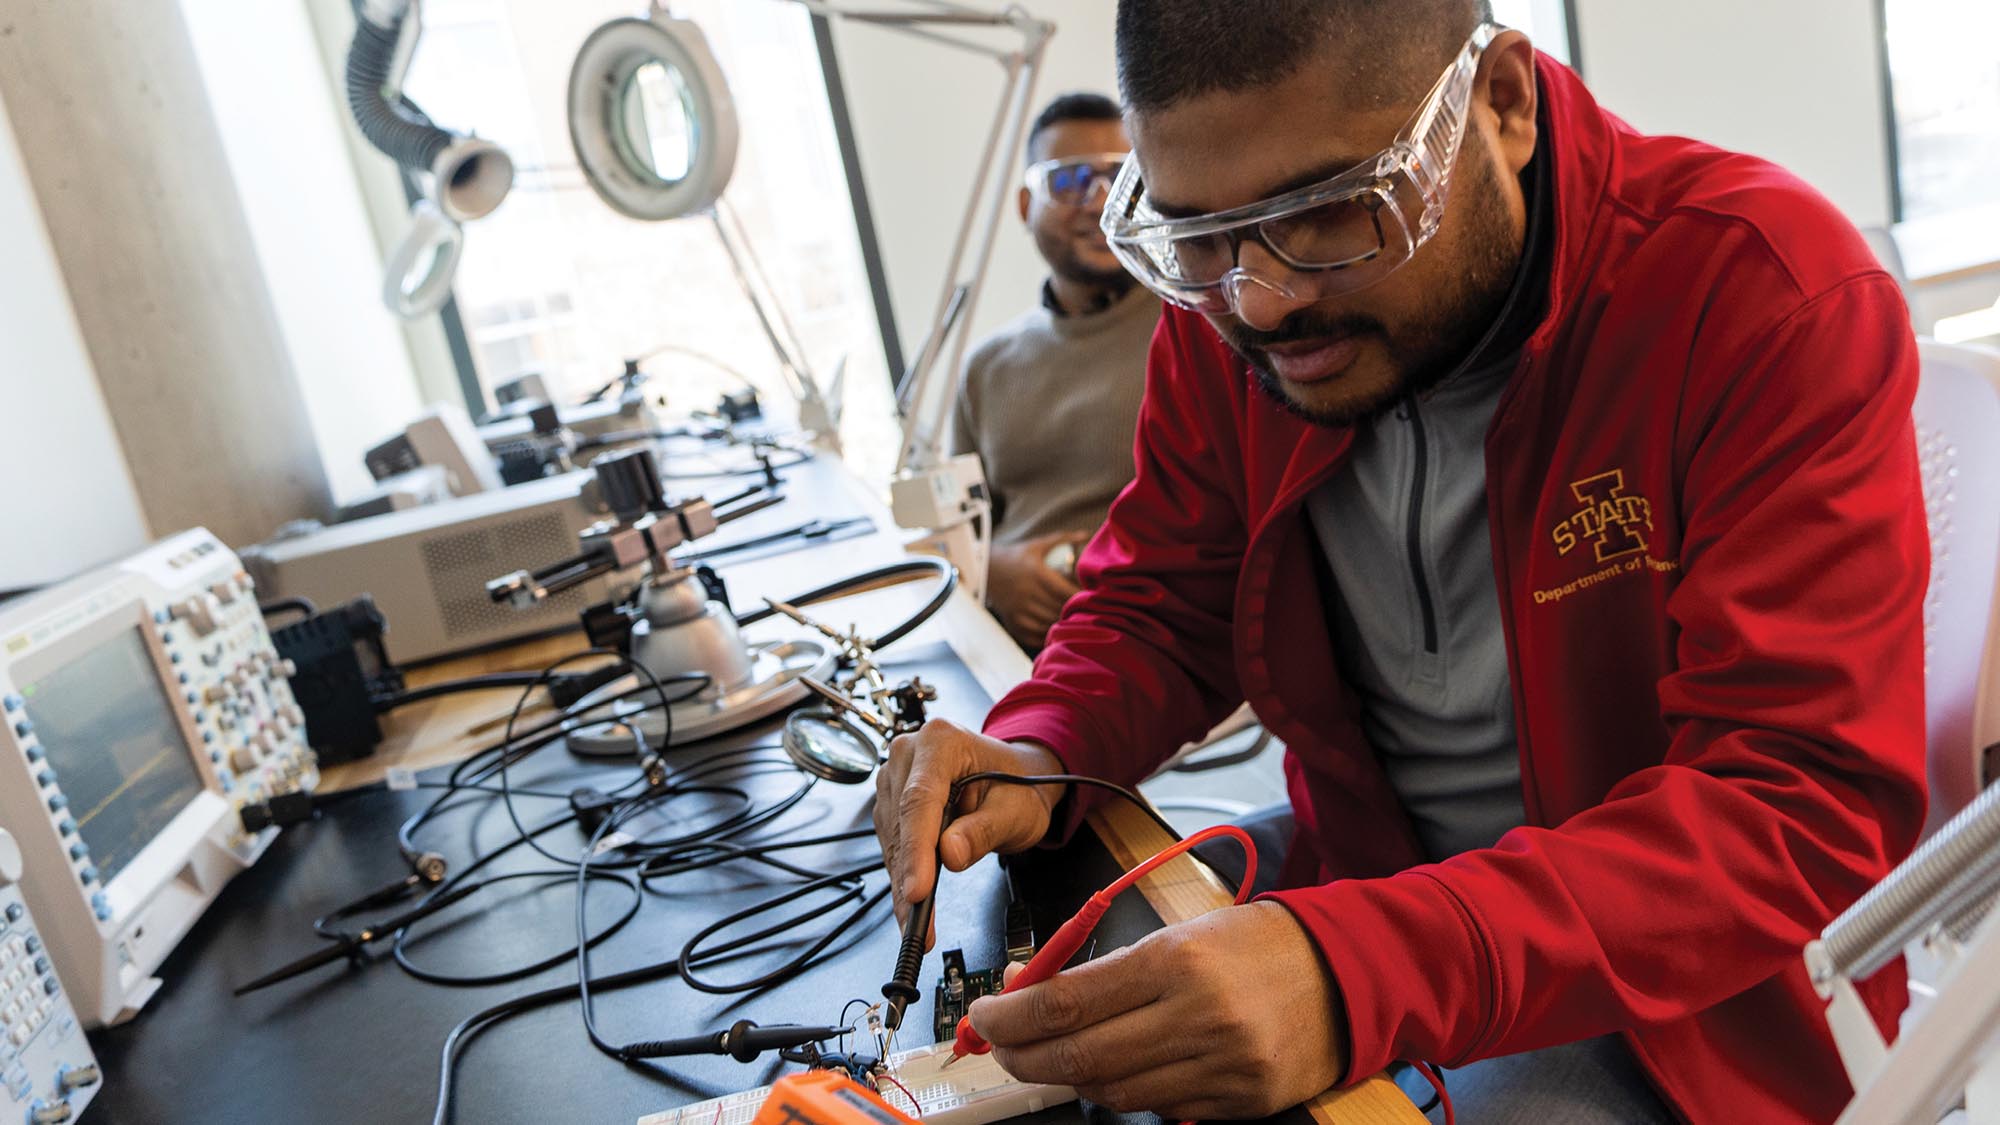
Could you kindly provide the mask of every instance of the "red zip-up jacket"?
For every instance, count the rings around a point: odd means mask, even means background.
[[[1285,771],[1299,829],[1278,899],[1304,924],[1337,981],[1352,1039],[1351,1082],[1402,1058],[1454,1065],[1619,1031],[1676,1111],[1692,1122],[1827,1122],[1851,1095],[1799,957],[1802,946],[1912,848],[1925,818],[1922,603],[1930,563],[1911,418],[1918,359],[1903,298],[1855,231],[1823,198],[1774,165],[1678,138],[1643,136],[1599,107],[1572,73],[1545,57],[1538,64],[1557,192],[1550,308],[1514,370],[1485,440],[1491,545],[1507,643],[1527,823],[1488,848],[1426,865],[1334,661],[1321,551],[1301,504],[1344,463],[1352,433],[1303,423],[1275,407],[1202,318],[1169,309],[1153,342],[1134,479],[1081,561],[1082,581],[1029,680],[991,711],[987,734],[1047,744],[1072,770],[1135,783],[1243,698],[1286,745]],[[1863,987],[1885,1031],[1904,1002],[1900,967]]]

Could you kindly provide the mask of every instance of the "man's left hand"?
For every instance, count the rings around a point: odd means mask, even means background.
[[[1157,932],[1130,946],[1021,990],[978,1000],[969,1011],[974,1028],[995,1046],[995,1057],[1011,1075],[1025,1082],[1073,1086],[1083,1098],[1120,1112],[1152,1111],[1170,1120],[1262,1117],[1307,1100],[1332,1086],[1346,1069],[1346,1019],[1336,987],[1312,941],[1286,908],[1273,901],[1223,909]]]

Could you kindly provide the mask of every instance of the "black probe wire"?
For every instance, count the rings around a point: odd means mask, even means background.
[[[592,978],[588,948],[578,948],[578,982],[574,991],[579,999],[587,1035],[594,1047],[608,1056],[627,1062],[663,1054],[657,1042],[646,1041],[616,1046],[603,1038],[596,1027],[592,988],[603,990],[600,982]],[[796,927],[837,907],[842,900],[837,900],[763,931],[745,936],[697,959],[713,960],[720,954],[741,950],[743,956],[761,954],[765,950],[746,947]],[[621,822],[642,811],[641,802],[634,801],[621,811],[621,816],[608,817],[593,835],[591,849],[594,853],[604,835]],[[578,926],[583,925],[586,885],[580,873],[596,861],[593,853],[579,865],[578,900]],[[673,972],[684,974],[688,960],[684,946],[683,956],[658,962],[653,968],[669,967]]]
[[[481,785],[510,764],[519,762],[565,736],[567,726],[590,712],[639,695],[655,693],[654,685],[641,685],[603,700],[575,704],[558,716],[502,742],[484,748],[454,766],[445,783],[448,791],[404,821],[397,831],[398,845],[407,855],[416,852],[413,833],[445,810],[445,804],[461,790]],[[668,721],[671,725],[671,705],[699,694],[712,680],[707,674],[694,673],[656,679],[658,684],[694,683],[694,689],[664,702]],[[624,712],[616,721],[629,726],[631,720],[663,706],[659,701],[651,705]]]
[[[344,936],[329,929],[332,922],[399,898],[416,884],[407,884],[387,892],[379,891],[339,907],[314,920],[313,929],[319,936],[338,941]],[[473,799],[467,789],[496,794],[501,791],[495,786],[455,786],[445,783],[420,783],[421,788],[444,788],[448,791],[418,815],[425,816],[442,811],[451,811],[463,806],[464,802],[448,805],[444,803],[453,797],[464,796],[468,802]],[[538,834],[574,821],[575,813],[569,813],[535,830]],[[516,794],[553,799],[567,799],[567,795],[541,790],[522,791],[517,789]],[[458,878],[453,878],[442,883],[424,895],[426,900],[447,891],[457,884]],[[472,865],[459,875],[468,875],[484,866],[498,854],[477,857]],[[518,839],[501,845],[498,852],[503,853],[520,843]],[[414,849],[405,844],[406,854]]]
[[[506,690],[537,684],[536,674],[531,672],[498,672],[477,675],[439,682],[403,691],[378,700],[374,705],[378,714],[418,702],[449,695],[484,690]]]
[[[474,976],[444,974],[422,968],[409,957],[410,926],[395,932],[392,951],[397,964],[409,975],[429,983],[456,986],[469,986],[504,983],[530,976],[558,965],[614,935],[635,917],[643,904],[644,891],[636,879],[612,870],[593,869],[588,852],[572,862],[544,847],[534,838],[579,819],[575,810],[559,816],[531,832],[523,822],[513,799],[509,770],[513,757],[504,749],[515,744],[515,726],[526,703],[558,670],[577,661],[594,657],[609,657],[642,676],[656,697],[666,723],[667,741],[671,741],[673,699],[668,697],[663,681],[644,665],[613,649],[592,648],[569,654],[544,667],[521,691],[503,732],[498,767],[501,801],[518,838],[480,856],[467,868],[441,883],[423,902],[449,892],[476,871],[521,845],[562,867],[558,870],[513,873],[481,881],[480,887],[516,878],[535,877],[566,879],[576,870],[580,888],[592,877],[620,882],[634,893],[629,908],[596,936],[590,935],[580,913],[576,946],[533,964],[508,971]],[[627,724],[635,738],[635,754],[643,763],[649,750],[637,724]],[[583,896],[579,893],[579,912],[583,907]],[[699,676],[706,686],[708,676]]]
[[[578,660],[600,656],[614,658],[624,667],[641,675],[658,699],[665,728],[663,744],[672,745],[672,702],[661,679],[649,668],[615,649],[591,648],[562,657],[544,668],[533,683],[524,688],[511,711],[503,733],[502,746],[514,742],[514,730],[522,711],[536,689],[546,683],[557,670]],[[508,767],[509,756],[503,752],[500,757],[498,774],[502,790],[501,799],[510,821],[519,833],[527,833],[511,796]],[[647,754],[646,741],[636,722],[623,723],[633,735],[635,754],[643,762]],[[530,840],[526,841],[531,849],[553,862],[567,866],[570,862]]]
[[[570,948],[528,966],[485,974],[457,975],[434,972],[412,961],[407,951],[416,923],[399,929],[392,936],[391,954],[400,969],[416,979],[432,984],[462,987],[512,982],[564,963],[573,955]],[[455,891],[487,866],[534,837],[575,822],[576,814],[569,811],[476,858],[469,866],[437,885],[419,901],[428,902]],[[635,918],[644,898],[636,879],[601,870],[594,877],[618,880],[634,893],[627,909],[599,934],[582,938],[593,945],[608,939]],[[551,881],[566,880],[572,872],[568,865],[556,870],[536,869],[487,877],[474,883],[467,896],[494,884],[526,878],[540,878]],[[339,941],[342,935],[330,929],[332,922],[377,904],[372,896],[321,916],[312,923],[315,932],[325,938]]]
[[[561,736],[563,727],[577,717],[601,706],[651,690],[657,692],[660,682],[603,700],[571,707],[561,716],[545,725],[540,742],[524,747],[515,739],[529,737],[532,731],[516,737],[510,730],[508,739],[454,768],[449,781],[420,783],[422,787],[447,789],[446,793],[399,829],[399,841],[408,849],[411,833],[430,817],[447,808],[449,799],[468,789],[498,793],[505,799],[515,794],[554,797],[560,795],[541,790],[516,790],[505,782],[497,789],[480,783]],[[447,1040],[440,1079],[440,1101],[436,1120],[443,1121],[448,1111],[451,1066],[465,1041],[480,1030],[517,1012],[559,1001],[578,992],[576,988],[563,987],[532,994],[524,1001],[510,1001],[482,1011],[456,1027]],[[521,970],[475,977],[454,977],[429,972],[413,964],[402,950],[409,933],[407,928],[395,935],[398,966],[418,979],[448,985],[499,983],[520,978],[567,960],[570,955],[567,951],[551,961]],[[499,849],[475,860],[474,865],[448,884],[433,891],[433,895],[445,893],[474,871],[531,837],[575,821],[575,813],[558,817],[530,833],[516,822],[518,837]],[[679,962],[674,960],[608,978],[599,983],[600,989],[625,987],[672,974]],[[633,905],[603,934],[583,939],[585,949],[609,937],[628,922],[636,913],[643,896],[635,892]],[[710,952],[705,961],[751,955],[761,950],[736,951],[745,943],[738,941]],[[525,872],[508,874],[504,879],[535,877],[568,878],[569,870],[555,872]],[[710,679],[705,675],[675,677],[667,681],[697,681],[704,687]],[[678,700],[663,697],[658,705],[667,708],[667,722],[671,724],[671,705]],[[475,759],[498,754],[493,764],[480,768]],[[315,930],[321,930],[340,911],[316,921]],[[646,783],[642,774],[620,791]],[[467,771],[479,768],[475,782],[465,780]],[[767,818],[747,817],[746,829]],[[591,871],[582,878],[603,877],[611,873]],[[768,746],[746,748],[742,753],[773,749]],[[800,793],[784,803],[786,809],[797,803]],[[732,752],[726,752],[716,758],[732,756]],[[629,886],[634,886],[629,880],[619,879]],[[642,742],[644,736],[634,731]],[[722,856],[718,862],[733,856]],[[684,786],[679,792],[689,792]],[[713,786],[705,791],[717,791]]]
[[[437,985],[464,987],[512,982],[556,966],[568,961],[575,951],[567,948],[556,954],[526,966],[483,974],[448,974],[426,969],[411,958],[408,951],[415,925],[400,929],[393,934],[392,955],[402,970],[418,980]],[[576,814],[571,812],[555,818],[543,825],[478,857],[471,865],[447,879],[425,897],[424,901],[449,893],[488,865],[526,843],[532,844],[531,836],[538,836],[576,822]],[[612,871],[599,871],[595,877],[620,881],[634,892],[632,904],[599,934],[583,938],[590,944],[600,943],[619,931],[636,916],[644,897],[635,880]],[[566,880],[572,873],[572,866],[565,864],[557,869],[534,869],[489,877],[479,882],[480,887],[517,878],[539,877],[552,881]]]
[[[510,715],[503,739],[497,748],[500,796],[517,834],[516,838],[476,858],[470,866],[441,882],[419,900],[427,903],[458,888],[475,873],[522,844],[562,867],[558,870],[522,872],[487,878],[473,885],[471,893],[497,883],[522,878],[567,879],[574,865],[537,844],[534,838],[577,820],[575,811],[563,814],[530,831],[520,819],[506,767],[527,754],[511,752],[516,745],[514,727],[527,700],[563,666],[588,657],[610,656],[643,674],[665,713],[670,732],[672,699],[667,696],[663,680],[615,650],[589,649],[566,656],[543,669],[526,684]],[[569,949],[535,964],[501,972],[469,976],[438,973],[416,964],[408,954],[412,927],[405,926],[393,935],[392,954],[400,969],[426,983],[463,986],[503,983],[529,976],[565,962],[575,952]],[[446,792],[399,827],[398,838],[406,855],[414,852],[413,834],[418,827],[448,807],[464,784],[460,770],[455,768]],[[635,879],[609,871],[597,871],[592,877],[618,880],[634,893],[629,908],[598,935],[578,934],[579,943],[596,944],[608,939],[631,921],[643,904],[644,893]],[[350,907],[315,920],[315,932],[331,938],[326,924]],[[644,740],[633,727],[638,746],[643,750]],[[706,686],[708,676],[694,676]],[[548,745],[543,741],[527,753]]]
[[[425,983],[449,987],[472,987],[510,983],[564,964],[574,956],[574,949],[567,948],[536,962],[511,969],[482,974],[450,974],[430,970],[414,962],[409,952],[410,946],[423,940],[425,935],[410,936],[411,927],[397,933],[393,953],[397,964],[406,974]],[[584,933],[583,946],[597,946],[623,929],[636,917],[643,904],[643,894],[634,880],[614,872],[589,870],[589,879],[613,881],[631,891],[632,895],[624,910],[596,933]],[[572,874],[569,870],[536,869],[499,874],[477,882],[472,893],[505,882],[526,879],[540,879],[543,887],[564,886]]]
[[[487,984],[516,979],[555,966],[574,954],[579,962],[579,993],[586,1005],[586,1029],[594,1045],[608,1053],[618,1053],[597,1034],[588,1004],[588,950],[621,929],[636,913],[643,896],[640,883],[611,869],[638,866],[640,859],[608,861],[596,855],[606,833],[643,811],[672,797],[699,794],[735,796],[744,802],[744,808],[724,818],[721,823],[701,825],[665,841],[636,841],[617,850],[664,848],[751,831],[794,807],[809,792],[815,779],[808,777],[792,795],[759,811],[747,791],[728,786],[696,785],[696,781],[771,747],[757,746],[714,754],[686,769],[659,788],[628,800],[600,823],[582,854],[572,863],[537,844],[533,838],[550,829],[577,820],[573,812],[530,832],[514,807],[508,771],[510,757],[503,753],[497,762],[501,799],[518,834],[517,840],[481,858],[461,878],[522,842],[546,858],[572,866],[577,882],[577,945],[571,950],[523,970],[472,978],[430,973],[412,964],[406,952],[407,931],[398,934],[395,948],[398,964],[417,978],[440,984]],[[594,938],[587,933],[587,889],[591,878],[613,878],[635,891],[632,908]],[[513,744],[513,726],[525,701],[539,683],[567,662],[594,654],[589,651],[571,655],[545,669],[537,682],[528,685],[509,720],[502,747]],[[646,678],[665,709],[666,737],[671,741],[671,701],[665,697],[661,681],[648,669],[616,653],[609,653]],[[627,723],[635,738],[635,748],[642,761],[648,754],[645,737],[638,727]],[[798,772],[786,762],[783,772]]]
[[[826,872],[806,868],[773,858],[770,853],[874,836],[872,826],[827,835],[751,846],[721,841],[701,841],[671,853],[662,853],[648,858],[641,866],[639,874],[643,882],[704,868],[739,859],[762,863],[804,878],[820,877]],[[706,855],[686,855],[687,851],[714,853]]]
[[[602,821],[591,835],[577,866],[575,897],[577,933],[582,934],[587,927],[586,900],[589,873],[600,845],[607,832],[641,811],[650,804],[644,796],[630,801]],[[575,991],[579,1001],[582,1021],[588,1039],[597,1050],[621,1061],[631,1061],[625,1048],[610,1044],[601,1037],[596,1026],[592,997],[588,945],[580,942],[576,948],[577,980]],[[643,884],[635,881],[634,885],[643,888]]]
[[[475,752],[456,764],[448,776],[453,781],[461,781],[468,772],[476,769],[485,771],[475,780],[493,776],[499,764],[485,760],[506,751],[512,752],[515,762],[565,736],[573,724],[584,720],[590,712],[654,691],[652,687],[641,684],[618,692],[603,699],[580,700],[563,709],[555,716],[514,735],[519,746],[497,743]],[[685,673],[658,679],[662,684],[697,683],[698,687],[686,695],[675,697],[672,702],[681,702],[697,694],[713,680],[706,673]],[[656,708],[656,704],[628,714],[642,714]],[[620,721],[615,715],[611,722]]]
[[[806,885],[723,920],[722,928],[788,904],[815,891],[840,887],[842,893],[752,934],[743,935],[713,950],[702,952],[696,946],[719,927],[710,927],[684,945],[680,957],[654,967],[669,966],[696,990],[719,994],[754,991],[795,975],[814,962],[826,947],[855,925],[887,892],[872,897],[795,958],[747,983],[716,986],[693,977],[692,965],[725,959],[724,954],[760,955],[768,951],[756,943],[790,932],[862,895],[861,877],[880,868],[880,860],[846,871],[823,874],[778,860],[768,860],[775,867],[813,877]],[[803,840],[785,840],[763,845],[737,844],[708,831],[689,831],[674,841],[653,845],[658,850],[640,865],[640,883],[650,889],[650,880],[744,858],[765,858],[757,854],[859,837],[866,829]],[[593,980],[587,945],[577,948],[578,978],[576,990],[587,1035],[593,1047],[608,1056],[627,1063],[667,1054],[667,1046],[657,1040],[614,1045],[597,1030],[592,991],[599,984]],[[580,933],[585,923],[587,884],[583,874],[596,862],[603,837],[645,811],[657,799],[651,794],[625,803],[598,826],[578,865],[577,922]],[[798,790],[755,818],[719,834],[724,837],[749,831],[796,805],[818,781],[807,775]],[[746,755],[725,751],[686,769],[683,775],[712,773]],[[777,771],[759,770],[754,776]]]
[[[634,893],[625,911],[594,936],[585,927],[578,930],[578,944],[533,964],[509,970],[475,975],[448,974],[424,968],[410,957],[409,948],[420,940],[412,925],[397,933],[392,948],[397,965],[414,978],[436,985],[462,987],[507,983],[563,964],[583,950],[594,947],[624,928],[638,913],[644,898],[640,881],[619,869],[637,867],[637,859],[612,862],[595,858],[590,850],[558,870],[538,869],[487,878],[478,887],[518,878],[543,878],[551,885],[567,880],[577,871],[586,870],[584,878],[617,882]],[[761,815],[753,811],[754,801],[746,791],[731,787],[682,785],[630,798],[620,809],[635,813],[672,797],[699,794],[732,796],[744,802],[745,809],[730,814],[720,825],[706,825],[689,831],[688,836],[721,830]],[[519,837],[477,858],[472,865],[440,886],[435,894],[446,894],[493,860],[521,845],[529,840]],[[531,838],[576,822],[576,815],[569,812],[525,833]],[[620,822],[608,818],[587,847],[595,849],[603,831]],[[580,899],[579,910],[587,909]]]
[[[439,1082],[433,1125],[448,1123],[456,1063],[470,1040],[488,1028],[524,1012],[567,1001],[591,990],[600,995],[684,974],[688,967],[720,964],[766,953],[755,945],[783,928],[774,927],[734,938],[709,950],[690,953],[685,946],[681,958],[654,963],[584,982],[545,989],[493,1005],[464,1019],[449,1032],[440,1053]],[[819,837],[783,841],[756,847],[717,841],[697,842],[677,852],[661,852],[641,866],[641,882],[740,859],[753,859],[797,873],[805,870],[760,854],[872,836],[872,829],[864,828]],[[1019,775],[982,773],[961,778],[963,785],[981,781],[1025,786],[1068,783],[1098,788],[1114,793],[1140,808],[1176,841],[1181,836],[1135,791],[1108,781],[1076,775]],[[606,1052],[624,1061],[636,1061],[614,1050]],[[843,1009],[840,1023],[845,1023],[852,1001]],[[593,1042],[603,1051],[604,1046],[593,1033]]]
[[[498,1003],[466,1018],[449,1033],[441,1050],[438,1095],[432,1125],[443,1125],[448,1121],[453,1078],[458,1058],[471,1038],[502,1021],[525,1012],[574,999],[578,996],[578,985],[568,984],[555,986]],[[669,959],[596,979],[590,986],[601,994],[673,977],[678,973],[678,960]],[[733,940],[710,951],[700,959],[702,964],[711,965],[760,954],[762,950],[742,948],[751,940],[746,937]]]
[[[438,1093],[432,1125],[443,1125],[450,1120],[452,1089],[458,1060],[472,1039],[492,1026],[525,1012],[578,998],[585,989],[600,995],[681,975],[684,966],[711,966],[764,954],[767,950],[756,945],[772,934],[768,930],[729,939],[714,948],[685,957],[662,961],[575,984],[556,986],[501,1002],[468,1016],[449,1032],[440,1052]],[[784,869],[801,870],[763,854],[873,835],[871,829],[865,828],[808,839],[795,839],[757,846],[706,840],[654,855],[641,868],[641,880],[671,875],[741,859],[755,859]],[[961,779],[968,784],[978,781],[1025,785],[1069,783],[1104,789],[1128,800],[1152,817],[1171,837],[1180,838],[1135,791],[1112,783],[1076,775],[1042,775],[1030,777],[980,774]]]
[[[1181,834],[1137,791],[1104,779],[1075,774],[1022,775],[988,771],[964,775],[953,784],[946,809],[954,809],[962,788],[981,782],[1028,787],[1057,784],[1094,788],[1110,792],[1126,800],[1146,815],[1176,843],[1182,839]]]
[[[825,914],[861,894],[858,879],[881,867],[880,861],[848,872],[825,873],[776,901],[734,915],[708,932],[714,932],[817,891],[852,883],[851,889],[778,925],[732,939],[706,951],[692,952],[684,945],[682,956],[593,981],[588,979],[588,948],[596,942],[581,938],[576,949],[580,968],[578,984],[548,989],[482,1010],[454,1027],[443,1046],[435,1123],[448,1119],[452,1077],[458,1055],[471,1037],[511,1015],[575,996],[583,999],[594,986],[600,993],[683,973],[688,967],[721,963],[768,952],[757,943]],[[512,788],[506,777],[507,767],[561,737],[580,714],[647,691],[644,686],[575,708],[517,737],[538,740],[531,746],[517,746],[514,726],[533,686],[529,687],[511,714],[503,741],[455,766],[449,778],[457,786],[472,772],[476,782],[501,774],[501,794],[523,842],[528,836],[511,805]],[[883,648],[920,627],[942,607],[957,584],[957,571],[943,560],[915,559],[883,567],[823,586],[791,599],[794,605],[808,605],[893,578],[931,574],[941,579],[930,601],[904,621],[871,642],[871,648]],[[767,852],[806,845],[802,842],[781,842],[757,848],[736,843],[721,847],[713,840],[689,841],[707,854],[693,859],[670,850],[657,851],[650,860],[674,862],[640,875],[642,888],[648,879],[741,859],[751,859],[800,874],[809,871],[771,858]],[[889,895],[886,887],[872,895],[801,956],[750,983],[749,992],[804,970],[835,940]],[[588,851],[577,861],[579,919],[585,918],[584,895],[597,860]],[[410,851],[410,835],[452,795],[448,793],[399,830],[399,841]],[[645,673],[657,694],[662,685],[650,672],[619,653],[596,649],[599,654],[610,655]],[[810,777],[805,786],[762,821],[766,822],[795,805],[812,786]],[[738,625],[750,625],[774,615],[769,606],[738,617]],[[408,971],[412,968],[400,951],[404,934],[397,933],[398,962]],[[536,833],[576,820],[573,813],[539,829]],[[628,713],[620,717],[639,741],[643,739]],[[659,699],[671,731],[671,700]],[[863,829],[829,838],[859,838],[871,833]],[[586,1028],[601,1051],[606,1046],[591,1026]],[[476,764],[487,756],[498,756],[489,766]],[[601,825],[590,848],[595,848],[606,825]],[[479,867],[492,858],[491,854],[474,862]],[[566,661],[544,670],[545,677]],[[737,831],[753,830],[754,825],[745,825]]]
[[[486,769],[485,760],[494,755],[514,755],[518,761],[561,737],[561,728],[571,715],[618,701],[611,699],[585,706],[580,704],[542,725],[520,734],[518,744],[501,743],[482,748],[452,767],[443,786],[446,792],[425,808],[410,816],[399,826],[397,836],[399,846],[406,855],[415,852],[413,833],[444,810],[445,804],[461,790],[481,785],[493,774],[491,769],[468,779],[468,772]],[[639,694],[647,689],[641,687],[628,694]]]
[[[679,975],[690,988],[716,996],[759,991],[792,978],[816,962],[822,952],[890,894],[887,885],[863,898],[865,885],[860,879],[883,868],[879,860],[813,879],[787,892],[716,921],[698,932],[683,947],[679,960]],[[796,955],[775,968],[747,980],[721,983],[701,979],[694,974],[701,943],[714,935],[810,895],[838,888],[839,894],[795,918],[787,918],[745,937],[751,940],[760,940],[796,929],[799,925],[850,902],[860,901],[854,910]]]
[[[928,575],[939,578],[939,586],[930,600],[902,622],[866,644],[878,651],[903,638],[929,620],[945,604],[956,587],[958,579],[957,569],[941,558],[922,556],[900,561],[830,583],[785,600],[791,605],[802,607],[826,601],[866,586],[872,586],[890,579],[908,579]],[[746,627],[770,618],[778,612],[774,607],[767,605],[738,615],[736,619],[739,627]]]

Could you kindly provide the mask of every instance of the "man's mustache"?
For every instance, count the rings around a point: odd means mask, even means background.
[[[1241,351],[1257,351],[1284,344],[1329,339],[1342,339],[1372,334],[1381,335],[1387,331],[1380,321],[1364,316],[1346,316],[1330,317],[1301,312],[1293,314],[1273,330],[1258,330],[1239,325],[1230,327],[1229,340]]]

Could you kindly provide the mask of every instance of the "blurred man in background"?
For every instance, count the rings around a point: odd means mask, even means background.
[[[1111,253],[1097,224],[1108,187],[1130,148],[1117,103],[1099,94],[1075,93],[1059,96],[1040,112],[1027,140],[1027,170],[1019,210],[1050,270],[1036,306],[977,345],[966,365],[953,430],[953,452],[980,454],[995,509],[988,601],[995,614],[1024,650],[1038,651],[1067,598],[1077,592],[1073,558],[1104,521],[1112,500],[1134,477],[1133,444],[1149,345],[1162,308],[1159,299],[1134,283]]]

